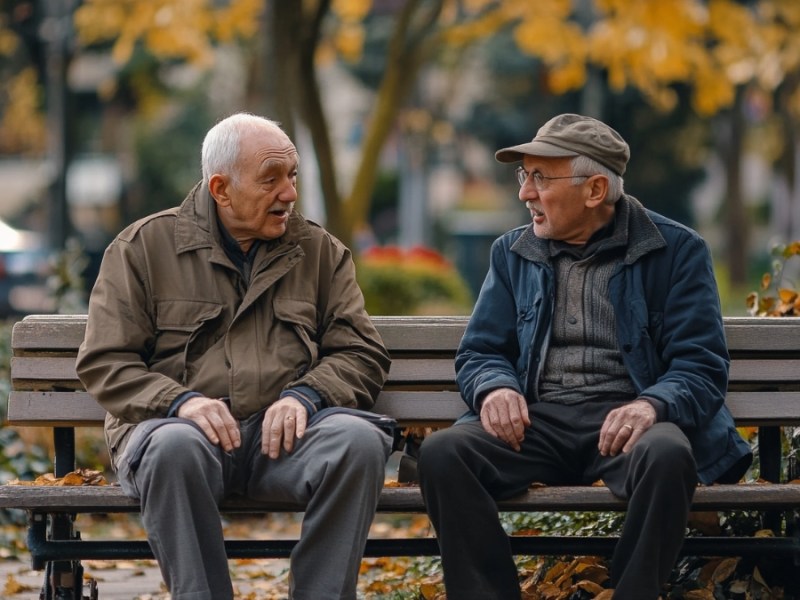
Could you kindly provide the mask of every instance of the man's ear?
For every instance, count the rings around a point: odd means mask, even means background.
[[[226,176],[219,174],[213,174],[209,179],[208,186],[209,192],[219,206],[226,207],[231,203],[228,194],[229,181]]]
[[[591,177],[587,182],[589,185],[589,196],[586,202],[587,206],[594,207],[603,203],[607,197],[608,191],[608,180],[605,176],[597,174]]]

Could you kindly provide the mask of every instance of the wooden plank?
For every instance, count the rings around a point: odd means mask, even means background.
[[[469,317],[403,317],[377,316],[372,318],[386,346],[393,352],[447,352],[452,353],[458,346]]]
[[[83,387],[76,373],[74,357],[57,357],[49,356],[16,356],[11,358],[11,376],[15,389],[51,389],[55,387],[68,385],[72,388],[79,389]],[[433,386],[439,384],[453,387],[455,380],[454,360],[447,358],[427,358],[421,359],[399,358],[392,361],[388,384],[421,384]]]
[[[87,392],[52,392],[14,391],[10,393],[7,415],[7,424],[16,426],[103,426],[106,411]],[[442,424],[451,422],[466,411],[466,406],[460,398],[459,393],[454,391],[432,392],[408,391],[387,391],[381,393],[373,410],[378,413],[391,415],[405,425]]]
[[[740,317],[725,317],[724,322],[727,344],[732,353],[748,351],[770,352],[775,353],[780,352],[787,353],[796,357],[800,348],[800,339],[797,334],[800,329],[800,317],[762,318]]]
[[[86,323],[86,315],[30,315],[15,323],[12,329],[12,347],[15,351],[38,350],[50,350],[54,351],[75,350],[83,340]]]
[[[374,316],[373,320],[388,347],[397,351],[449,351],[457,347],[468,320],[467,316],[439,317]],[[724,317],[724,325],[728,345],[732,352],[740,352],[797,353],[799,344],[797,332],[800,328],[800,317],[766,318],[736,317]],[[12,347],[21,351],[36,349],[57,351],[75,349],[82,341],[86,323],[86,315],[30,315],[13,325]]]
[[[32,356],[13,356],[11,360],[11,379],[16,382],[14,387],[18,387],[17,381],[30,381],[79,382],[75,367],[76,363],[75,357]]]
[[[384,391],[379,396],[373,409],[377,413],[390,415],[402,423],[407,424],[415,422],[422,422],[434,424],[449,423],[466,413],[467,407],[461,398],[460,393],[455,391],[432,392],[422,391]]]
[[[726,398],[726,403],[738,425],[800,425],[800,392],[729,392]]]
[[[9,396],[7,415],[7,424],[17,426],[101,426],[105,418],[105,410],[87,392],[44,392],[12,391]]]
[[[780,383],[797,386],[800,390],[800,346],[795,352],[796,359],[788,359],[775,358],[767,359],[735,359],[731,361],[730,374],[730,384],[735,385],[741,383]],[[798,341],[800,345],[800,331],[797,331]]]
[[[16,390],[11,392],[9,399],[7,421],[12,426],[99,426],[103,424],[105,412],[87,392],[20,391]],[[393,416],[404,425],[442,425],[453,421],[466,412],[466,406],[457,391],[410,391],[386,390],[380,393],[373,411]],[[726,402],[738,425],[800,425],[800,392],[730,392]]]
[[[0,508],[14,508],[27,510],[81,512],[117,512],[138,511],[138,503],[126,497],[119,486],[80,486],[70,487],[1,485],[0,490]],[[692,507],[695,511],[745,509],[750,510],[795,509],[800,505],[800,484],[735,484],[697,487]],[[539,486],[530,488],[520,495],[497,503],[500,511],[575,510],[625,510],[626,502],[616,497],[605,486]],[[387,487],[382,490],[378,508],[382,512],[424,512],[424,506],[418,486],[403,487]],[[304,507],[294,504],[257,502],[240,498],[232,498],[223,504],[222,511],[243,512],[294,511]]]
[[[800,390],[800,358],[791,360],[787,359],[741,359],[732,361],[730,377],[731,385],[755,383],[760,384],[774,384],[796,385]],[[28,356],[11,357],[11,379],[20,382],[14,386],[25,386],[25,382],[46,381],[79,383],[75,367],[75,358],[58,356]],[[452,358],[412,358],[400,357],[394,359],[390,369],[389,382],[394,383],[438,382],[453,383],[455,379],[455,370]]]
[[[454,363],[451,358],[443,359],[428,358],[424,359],[406,359],[401,358],[393,360],[391,364],[388,383],[421,384],[432,385],[437,383],[449,385],[455,385],[455,372]]]

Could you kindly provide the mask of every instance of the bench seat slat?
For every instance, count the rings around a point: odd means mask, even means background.
[[[140,510],[137,502],[125,496],[120,486],[79,486],[71,487],[35,486],[5,486],[0,486],[0,508],[14,508],[43,512],[127,512]],[[701,486],[696,491],[692,507],[695,511],[736,509],[787,509],[800,507],[800,483],[782,484],[749,484]],[[499,502],[498,506],[501,511],[534,510],[624,510],[627,503],[617,498],[604,486],[545,486],[531,488],[519,496]],[[424,506],[418,486],[405,487],[385,487],[381,493],[379,508],[380,512],[424,512]],[[297,504],[278,503],[260,503],[240,498],[234,498],[223,504],[222,511],[229,512],[300,511],[304,508]]]

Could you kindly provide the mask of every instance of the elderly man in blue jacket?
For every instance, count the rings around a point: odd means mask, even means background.
[[[523,492],[533,481],[549,484],[589,484],[601,478],[615,495],[629,500],[625,524],[611,562],[611,582],[616,600],[656,600],[682,545],[694,490],[698,482],[738,481],[752,458],[724,404],[729,362],[709,247],[695,231],[644,208],[635,198],[624,193],[623,179],[630,147],[615,130],[598,120],[568,113],[549,120],[530,142],[497,151],[498,162],[518,163],[519,198],[530,211],[532,223],[506,233],[492,245],[490,267],[456,358],[457,381],[470,412],[454,426],[433,434],[421,446],[418,469],[427,509],[438,535],[448,600],[520,598],[520,589],[507,535],[500,525],[495,501]]]

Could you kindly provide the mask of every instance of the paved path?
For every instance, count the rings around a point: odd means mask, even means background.
[[[85,574],[97,580],[100,600],[169,600],[170,596],[165,592],[159,570],[155,561],[88,561],[84,563]],[[232,563],[235,588],[238,592],[237,597],[247,597],[267,600],[285,598],[285,579],[282,575],[288,564],[288,560],[261,560]],[[43,582],[44,572],[31,570],[28,561],[0,559],[0,598],[4,600],[39,600],[39,593]],[[18,584],[22,588],[16,593],[9,593],[10,586]]]
[[[170,597],[162,591],[162,580],[159,570],[153,561],[138,561],[110,563],[98,562],[84,565],[85,573],[97,580],[100,598],[104,600],[154,600]],[[31,570],[28,561],[4,560],[0,564],[0,598],[11,600],[38,600],[45,572]],[[8,591],[15,582],[23,587],[18,593],[9,595]]]

